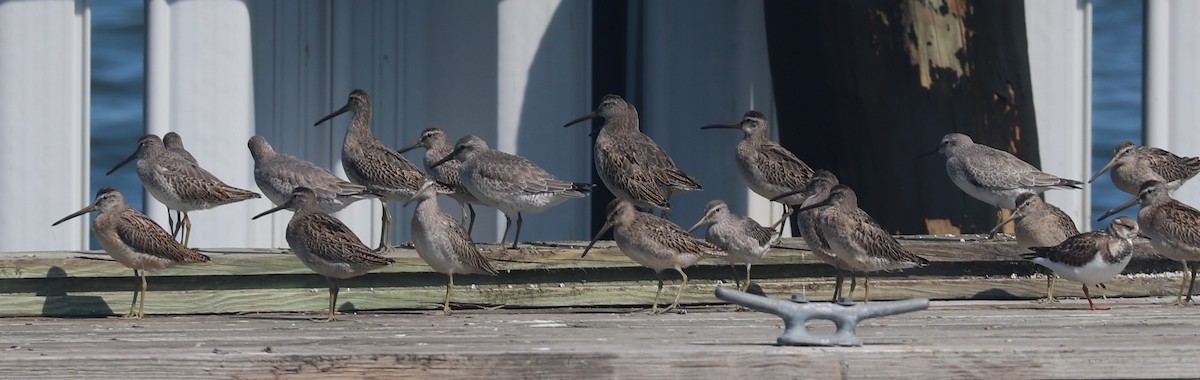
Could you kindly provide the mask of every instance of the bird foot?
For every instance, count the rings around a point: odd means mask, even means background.
[[[1047,304],[1051,304],[1059,302],[1057,299],[1051,298],[1040,298],[1034,301],[1034,302],[1038,304],[1043,304],[1043,305]]]

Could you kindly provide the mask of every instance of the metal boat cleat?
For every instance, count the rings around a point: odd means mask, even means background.
[[[759,311],[773,314],[782,318],[785,324],[785,331],[777,340],[777,345],[832,346],[863,346],[863,341],[856,333],[857,322],[867,319],[928,309],[929,300],[925,298],[918,298],[906,300],[855,304],[851,302],[825,303],[827,302],[810,303],[803,296],[794,295],[791,300],[784,300],[750,294],[727,287],[716,287],[715,294],[717,298]],[[838,327],[834,335],[822,336],[809,334],[806,329],[807,322],[813,319],[831,320]]]

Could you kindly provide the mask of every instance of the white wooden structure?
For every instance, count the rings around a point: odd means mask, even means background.
[[[201,164],[232,185],[256,190],[245,142],[254,134],[264,135],[279,151],[305,158],[341,172],[340,148],[349,115],[315,127],[312,122],[343,105],[351,89],[363,88],[372,95],[375,108],[372,131],[396,148],[411,143],[423,128],[438,126],[454,137],[477,133],[497,149],[526,156],[561,178],[584,181],[591,178],[590,140],[582,128],[561,129],[562,123],[591,110],[592,8],[603,2],[539,0],[310,2],[221,0],[203,2],[147,0],[147,133],[179,131]],[[641,98],[636,101],[645,130],[670,152],[683,170],[697,177],[706,190],[676,196],[672,218],[682,225],[695,222],[707,200],[721,198],[766,224],[781,211],[750,191],[736,177],[731,155],[740,133],[699,131],[699,125],[735,121],[749,108],[774,114],[761,2],[708,0],[633,2],[643,60],[629,63],[640,75]],[[88,1],[53,0],[44,2],[0,1],[0,140],[9,143],[0,153],[4,171],[0,250],[86,249],[87,233],[84,218],[50,229],[49,222],[90,202],[88,187],[88,6]],[[1025,6],[1043,169],[1066,177],[1087,178],[1090,174],[1090,2],[1074,0],[1026,1]],[[1187,103],[1200,80],[1189,69],[1197,61],[1196,27],[1185,21],[1200,16],[1200,6],[1184,1],[1150,0],[1147,65],[1147,143],[1196,156],[1200,131],[1191,127],[1200,117]],[[264,199],[192,213],[195,247],[277,247],[286,245],[282,232],[291,214],[282,212],[268,220],[250,221],[249,217],[271,206]],[[541,215],[527,215],[522,241],[587,239],[591,203],[574,199]],[[339,214],[367,243],[378,240],[378,202],[360,202]],[[1087,220],[1089,192],[1051,192],[1048,197],[1079,221]],[[496,241],[504,224],[497,214],[482,207],[474,239]],[[407,241],[410,210],[396,206],[397,241]],[[165,226],[165,208],[150,200],[144,209]],[[1189,203],[1200,205],[1193,190],[1178,194]],[[444,207],[458,212],[447,198]],[[420,152],[407,155],[418,162]]]

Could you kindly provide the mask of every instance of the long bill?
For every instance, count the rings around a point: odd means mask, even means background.
[[[740,124],[716,124],[700,127],[701,130],[708,129],[741,129]]]
[[[1104,173],[1112,168],[1116,164],[1117,160],[1117,156],[1114,156],[1110,161],[1090,178],[1087,182],[1091,183],[1101,176]]]
[[[569,127],[575,124],[588,120],[599,117],[599,115],[595,112],[591,112],[587,114],[573,120],[565,124],[563,127]]]
[[[707,218],[703,218],[696,223],[696,224],[689,228],[686,232],[690,234],[693,231],[703,225],[707,223]]]
[[[827,198],[817,203],[795,209],[792,213],[798,214],[808,210],[832,205],[831,198]]]
[[[788,197],[806,192],[809,189],[798,189],[789,191],[778,195],[770,199],[770,201],[775,202]]]
[[[590,250],[602,235],[609,230],[612,226],[611,222],[606,222],[601,229],[594,237],[584,250],[581,256],[581,258],[586,256]]]
[[[252,217],[252,220],[255,220],[263,216],[282,210],[289,208],[293,204],[290,200],[282,204]]]
[[[130,162],[137,158],[137,153],[136,151],[125,159],[117,164],[110,170],[105,175],[110,175],[114,172]]]
[[[351,110],[353,102],[351,101],[341,108],[326,116],[317,121],[313,126],[317,126],[326,121]]]
[[[1097,221],[1101,221],[1117,213],[1134,205],[1135,204],[1139,203],[1139,198],[1135,197],[1135,198],[1116,208],[1108,211],[1098,218]]]
[[[445,157],[430,165],[430,169],[437,167],[444,163],[453,159],[461,152],[461,148],[456,147],[454,150]]]
[[[397,150],[397,153],[401,153],[402,154],[406,152],[421,146],[420,141],[417,142]]]
[[[72,219],[81,215],[89,213],[97,210],[96,206],[93,204],[85,207],[53,223],[52,222],[52,226],[56,226],[61,223],[68,220]]]
[[[988,232],[988,235],[992,235],[998,232],[1002,227],[1010,222],[1015,220],[1021,216],[1020,210],[1012,212],[1013,213],[1009,217],[1005,219],[1000,222]]]

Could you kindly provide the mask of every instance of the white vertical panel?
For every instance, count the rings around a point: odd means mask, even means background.
[[[52,222],[89,204],[93,195],[89,193],[89,166],[90,18],[87,0],[53,0],[49,1],[0,1],[0,142],[0,166],[4,179],[0,181],[0,194],[4,194],[0,206],[5,215],[0,220],[0,251],[70,249],[88,249],[88,217],[80,217],[56,227],[49,226]]]
[[[695,177],[704,187],[704,191],[679,194],[672,198],[671,220],[688,226],[701,218],[704,205],[711,199],[725,199],[737,213],[749,214],[762,224],[770,224],[780,215],[781,210],[749,190],[737,174],[734,149],[744,134],[731,130],[698,130],[706,124],[739,122],[744,113],[752,108],[772,116],[774,107],[761,2],[706,0],[702,1],[648,1],[639,3],[644,13],[644,83],[644,99],[638,104],[643,130],[668,152],[683,171]],[[771,123],[774,130],[788,127]]]
[[[1146,145],[1160,147],[1182,156],[1200,156],[1200,107],[1196,107],[1195,100],[1200,98],[1200,76],[1196,72],[1196,67],[1200,66],[1200,26],[1196,21],[1200,16],[1200,3],[1188,1],[1149,0],[1146,8],[1144,109]],[[1193,179],[1175,192],[1174,197],[1189,205],[1200,205],[1200,185]]]
[[[162,0],[150,0],[147,5],[147,132],[156,134],[177,131],[201,165],[228,184],[240,188],[255,189],[252,171],[253,163],[245,143],[254,131],[254,102],[250,18],[245,2],[237,0],[167,2]],[[271,206],[264,198],[221,206],[214,209],[191,212],[192,232],[190,245],[201,247],[255,247],[270,245],[270,225],[262,223],[251,223],[250,217]],[[148,201],[147,212],[165,226],[165,208],[155,201]]]
[[[497,138],[492,144],[493,148],[527,157],[555,176],[577,182],[589,182],[591,178],[591,152],[590,139],[583,128],[563,129],[562,124],[595,107],[590,98],[590,47],[589,38],[590,3],[577,1],[506,0],[499,3],[497,43],[498,84],[497,93]],[[538,215],[526,215],[521,241],[587,239],[590,202],[587,198],[568,201]]]
[[[1085,181],[1091,176],[1091,3],[1086,0],[1026,0],[1025,12],[1030,72],[1036,116],[1042,170],[1062,177]],[[1057,206],[1072,217],[1081,230],[1088,230],[1090,214],[1090,186],[1081,191],[1050,191],[1045,193],[1047,201]]]

